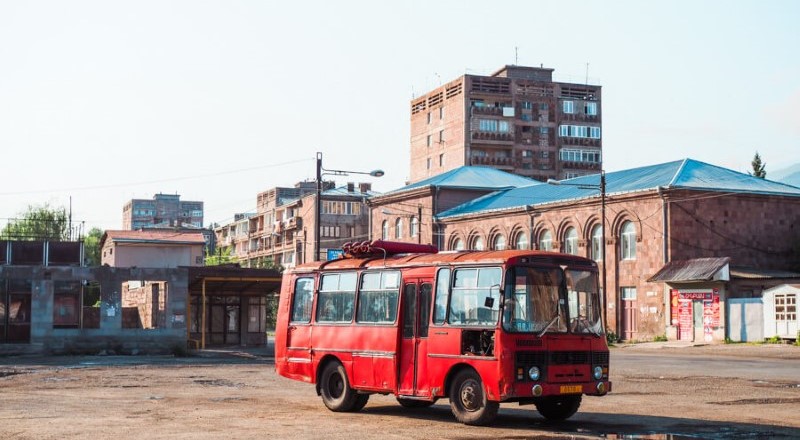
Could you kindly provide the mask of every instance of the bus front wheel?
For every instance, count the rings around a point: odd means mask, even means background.
[[[323,402],[328,409],[335,412],[359,411],[367,402],[369,395],[360,395],[350,387],[344,367],[339,362],[331,362],[326,365],[321,375],[320,392]]]
[[[562,421],[567,419],[577,412],[582,399],[582,395],[571,395],[567,396],[556,396],[543,398],[538,402],[535,405],[539,413],[549,421]]]
[[[500,403],[488,400],[479,375],[474,370],[463,370],[455,376],[450,389],[449,397],[452,411],[458,421],[468,425],[485,425],[491,423],[496,416]]]

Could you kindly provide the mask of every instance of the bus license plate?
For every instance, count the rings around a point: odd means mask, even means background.
[[[560,388],[560,393],[563,394],[569,394],[582,393],[582,385],[562,385]]]

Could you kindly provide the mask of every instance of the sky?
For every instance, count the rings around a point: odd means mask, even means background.
[[[231,221],[235,213],[255,211],[257,193],[315,177],[315,152],[322,152],[325,169],[386,172],[383,178],[352,175],[337,181],[370,181],[377,192],[403,187],[409,176],[410,100],[464,74],[488,75],[507,64],[553,67],[555,81],[592,83],[602,85],[604,169],[613,171],[689,158],[745,172],[757,150],[769,173],[800,161],[800,1],[517,1],[491,2],[467,0],[339,1],[26,1],[0,0],[0,226],[32,205],[71,208],[74,222],[104,229],[121,229],[123,204],[133,198],[152,198],[155,193],[180,194],[182,200],[205,202],[205,224]]]

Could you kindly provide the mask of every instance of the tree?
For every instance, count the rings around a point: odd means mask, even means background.
[[[89,266],[99,266],[101,262],[100,255],[100,241],[104,232],[99,228],[93,227],[88,233],[84,239],[84,248],[86,264]]]
[[[61,241],[69,240],[71,237],[71,233],[68,215],[65,208],[52,208],[47,204],[40,206],[29,206],[27,212],[20,214],[20,218],[10,220],[0,233],[0,237],[5,239],[26,240],[38,240]]]
[[[749,174],[759,178],[765,179],[766,175],[766,171],[765,169],[766,163],[762,163],[761,157],[757,151],[751,163],[753,171]]]
[[[208,250],[206,251],[205,262],[205,266],[213,266],[227,264],[233,264],[238,263],[238,258],[232,255],[232,251],[231,247],[224,247],[218,246],[216,254],[211,254]]]

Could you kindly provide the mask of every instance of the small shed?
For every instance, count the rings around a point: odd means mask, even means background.
[[[800,327],[797,310],[800,294],[800,284],[783,284],[763,291],[764,331],[764,338],[778,337],[784,339],[797,339]]]

